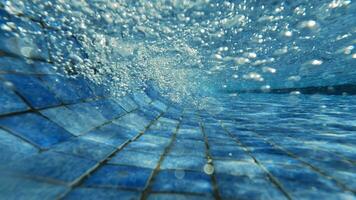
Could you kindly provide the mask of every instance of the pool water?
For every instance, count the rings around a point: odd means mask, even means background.
[[[230,1],[202,0],[197,1],[181,0],[130,1],[122,0],[50,0],[0,0],[0,199],[203,199],[356,199],[356,53],[355,48],[356,4],[349,0],[297,1],[262,1],[252,0]]]

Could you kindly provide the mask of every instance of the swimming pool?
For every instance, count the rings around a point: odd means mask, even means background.
[[[157,0],[153,1],[98,0],[86,1],[52,0],[20,1],[0,0],[0,199],[250,199],[355,199],[356,183],[356,97],[356,54],[355,50],[356,4],[349,0],[307,1],[259,1],[255,0],[229,1],[204,0],[194,1]]]

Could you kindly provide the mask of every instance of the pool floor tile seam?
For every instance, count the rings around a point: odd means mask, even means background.
[[[333,155],[341,159],[339,160],[342,161],[343,161],[356,166],[356,160],[352,160],[352,159],[346,157],[338,152],[330,152],[329,150],[329,153],[335,154]],[[257,137],[263,138],[267,143],[267,140],[270,141],[275,144],[278,145],[278,143],[272,139],[268,140],[268,138],[260,133],[261,132],[255,131],[251,131],[257,134],[258,135],[260,135]],[[311,147],[316,150],[326,150],[319,147],[315,146]],[[288,139],[293,140],[293,137],[291,136],[283,136],[286,138],[290,138]],[[301,143],[304,141],[300,141]]]
[[[264,172],[268,178],[269,181],[288,199],[291,200],[293,199],[291,195],[284,187],[280,181],[275,177],[259,162],[257,158],[254,157],[249,149],[240,141],[236,138],[223,126],[222,122],[221,121],[220,125],[224,130],[226,134],[230,136],[245,152],[248,155],[254,160],[255,164],[257,164]]]
[[[49,149],[41,148],[41,147],[18,134],[7,128],[0,125],[0,128],[13,135],[25,142],[35,147],[35,148],[39,149],[40,153],[42,151],[50,150]],[[124,116],[130,113],[137,111],[137,109],[136,109],[129,112],[125,112],[124,114],[117,117],[104,123],[90,129],[87,133],[91,131],[95,130],[101,127],[111,123],[115,120],[119,119]],[[55,122],[46,116],[41,113],[40,110],[31,110],[31,111],[20,113],[22,114],[31,113],[36,114],[44,118],[62,128],[66,130],[63,126]],[[71,137],[75,138],[81,136],[81,135],[74,135],[68,131],[67,131],[71,136]],[[14,115],[12,116],[16,116],[18,115]],[[82,135],[86,135],[84,134],[86,133],[82,134]],[[61,107],[60,105],[59,107]],[[1,115],[0,117],[1,119]],[[64,140],[63,142],[65,142]],[[59,142],[58,144],[60,144]]]
[[[255,134],[261,140],[266,142],[270,144],[276,148],[282,150],[285,154],[287,156],[293,160],[298,161],[307,169],[309,169],[313,172],[320,175],[322,177],[327,180],[331,180],[334,184],[344,191],[347,191],[352,193],[355,194],[355,190],[354,192],[353,190],[348,188],[342,183],[330,176],[324,172],[320,170],[316,167],[312,165],[307,162],[303,161],[303,159],[302,159],[280,146],[271,142],[267,139],[261,135],[253,131],[248,131],[251,133]],[[230,131],[225,128],[225,129],[231,136],[233,138],[236,140],[238,140],[236,135],[233,135]],[[273,178],[273,174],[271,172],[271,174]],[[253,153],[254,152],[251,152],[251,156]],[[248,149],[248,146],[245,147]],[[222,121],[222,125],[223,127],[223,123]],[[258,161],[259,162],[257,158],[256,161]],[[279,179],[274,178],[277,180]],[[241,144],[243,144],[242,141]]]
[[[6,115],[0,115],[0,118],[5,117],[9,117],[19,115],[21,114],[32,113],[39,115],[44,118],[60,127],[65,129],[66,130],[63,126],[55,122],[46,116],[41,113],[40,111],[48,109],[50,109],[48,108],[35,109],[31,107],[27,101],[23,101],[31,108],[28,110],[16,113],[4,114]],[[29,144],[38,149],[40,152],[49,150],[50,149],[45,149],[32,142],[18,134],[6,128],[7,127],[0,126],[0,128],[4,130],[12,135]],[[104,123],[90,129],[87,133],[91,131],[95,130],[112,122],[123,117],[128,114],[135,112],[139,110],[139,106],[135,109],[130,111],[126,111],[118,116],[118,117],[112,119],[105,122]],[[81,103],[94,102],[98,100],[112,98],[110,97],[106,98],[93,98],[95,99],[90,98],[82,101],[79,101],[75,103],[71,103],[54,106],[50,107],[50,108],[54,108],[65,107],[69,105],[76,105]],[[73,135],[73,134],[69,132],[67,132],[71,134],[74,139],[79,136],[81,135]],[[23,97],[19,94],[18,94],[21,99],[23,99]],[[149,106],[152,102],[152,101],[148,104]],[[76,112],[74,111],[73,111],[69,108],[72,112]],[[85,136],[85,133],[81,134]]]
[[[43,149],[38,145],[28,139],[13,131],[7,128],[0,125],[0,129],[3,130],[8,133],[12,135],[22,141],[30,145],[38,150],[38,152],[41,152]]]
[[[208,164],[205,166],[211,166],[213,170],[211,174],[209,174],[209,175],[211,179],[213,190],[213,195],[216,200],[221,200],[222,198],[220,194],[218,185],[217,181],[217,177],[215,175],[214,160],[212,156],[211,155],[210,150],[209,141],[207,137],[205,132],[205,128],[204,123],[203,123],[200,118],[200,128],[204,138],[205,147],[206,157],[208,161]],[[205,170],[204,168],[204,171],[206,174]]]
[[[253,132],[257,135],[263,140],[286,153],[288,156],[301,162],[306,167],[317,173],[323,177],[329,180],[331,180],[338,186],[342,189],[342,190],[351,192],[356,195],[356,191],[353,190],[343,183],[336,178],[328,174],[322,170],[312,164],[309,163],[305,161],[301,158],[293,153],[285,149],[281,146],[276,144],[275,143],[270,141],[264,137],[259,134],[255,132]]]
[[[163,153],[161,154],[158,162],[155,168],[152,172],[151,175],[147,181],[146,185],[141,195],[141,200],[147,200],[148,197],[151,192],[153,182],[154,182],[156,176],[159,172],[160,171],[160,167],[163,161],[169,152],[176,138],[176,136],[180,126],[181,120],[180,120],[177,125],[175,130],[174,130],[172,135],[168,144],[165,148]],[[181,119],[183,115],[183,113],[180,118]]]
[[[288,138],[289,140],[299,142],[297,143],[302,143],[305,141],[306,141],[304,137],[304,140],[300,140],[299,138],[294,138],[292,137],[296,135],[294,135],[289,133],[284,133],[282,134],[278,132],[275,132],[274,135],[274,137],[281,136],[285,137],[283,138]],[[327,153],[331,153],[338,157],[342,160],[351,164],[356,164],[356,160],[352,160],[352,159],[346,157],[339,152],[330,151]],[[257,134],[259,134],[259,137],[266,138],[264,137],[268,138],[268,135],[263,134],[261,131],[257,130],[248,130]],[[320,150],[326,150],[324,149],[323,149],[318,146],[312,146],[313,149]],[[235,120],[235,123],[239,124],[241,122],[239,122]],[[351,149],[351,145],[345,144],[343,144],[349,146]],[[271,139],[271,141],[275,142],[277,142],[273,140],[275,139]],[[325,140],[325,142],[328,142],[328,140]],[[324,141],[323,139],[322,141]]]
[[[46,106],[39,108],[34,108],[20,92],[15,88],[10,90],[15,93],[28,107],[29,109],[22,111],[12,112],[4,114],[0,114],[0,118],[9,116],[21,114],[31,112],[40,111],[48,109],[61,107],[64,106],[76,105],[81,103],[85,103],[94,102],[100,100],[113,98],[113,96],[98,96],[96,95],[93,97],[82,99],[76,101],[71,103],[64,103],[59,99],[60,104],[51,106]],[[50,91],[52,90],[46,86],[45,87]],[[0,80],[6,80],[0,77]],[[91,90],[93,90],[89,87],[87,87]],[[152,101],[148,104],[150,104],[154,101]],[[127,112],[124,108],[121,108]],[[39,79],[39,81],[41,81],[42,82],[43,81]],[[96,93],[92,91],[93,94]],[[121,105],[118,106],[122,107]],[[43,85],[45,85],[44,82]],[[124,97],[125,96],[121,97],[124,98]]]
[[[103,159],[86,172],[86,173],[79,177],[68,186],[71,187],[67,191],[57,198],[58,199],[63,199],[67,195],[75,188],[81,185],[85,179],[87,179],[90,174],[94,173],[103,166],[110,160],[110,158],[114,156],[119,152],[126,146],[133,141],[137,140],[140,136],[142,136],[147,129],[165,113],[163,111],[157,118],[153,120],[146,126],[144,131],[139,133],[130,140],[127,141],[123,144],[113,151]]]

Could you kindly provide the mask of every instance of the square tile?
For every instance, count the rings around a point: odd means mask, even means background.
[[[0,115],[16,112],[28,110],[29,108],[22,100],[22,99],[15,94],[11,89],[11,87],[7,87],[1,83],[0,84],[0,103],[1,101],[0,110]]]
[[[41,199],[45,200],[56,199],[60,194],[64,193],[67,189],[64,185],[58,185],[42,182],[34,180],[17,177],[6,177],[2,175],[0,179],[0,199],[14,200],[23,199]]]
[[[91,105],[95,107],[102,115],[104,117],[109,120],[119,117],[125,114],[126,112],[121,106],[112,100],[110,99],[103,99],[95,101],[88,103]]]
[[[130,112],[138,108],[138,106],[136,104],[130,97],[126,96],[124,97],[115,99],[116,102],[124,109],[125,109],[126,112]]]
[[[147,142],[133,141],[125,147],[125,149],[142,152],[146,152],[160,155],[164,152],[165,148],[165,146],[159,145],[161,144]]]
[[[200,195],[184,194],[164,193],[153,193],[148,196],[148,200],[212,200],[215,199],[211,196]]]
[[[206,155],[206,150],[205,143],[197,140],[177,139],[173,144],[171,148],[169,153],[172,155],[184,155],[188,156],[190,155],[194,156],[205,157]]]
[[[165,157],[160,167],[162,169],[175,169],[192,170],[203,171],[204,165],[207,163],[206,158],[202,157],[192,156],[177,156],[169,155]]]
[[[129,151],[131,150],[124,149],[115,155],[109,162],[109,164],[114,164],[125,165],[141,167],[146,168],[155,169],[158,164],[159,158],[160,160],[160,155],[158,154],[153,154],[145,152]]]
[[[144,168],[131,166],[107,165],[105,165],[98,170],[89,177],[84,183],[85,186],[107,186],[123,188],[143,190],[146,185],[146,183],[152,173],[151,169]]]
[[[51,151],[60,152],[77,156],[83,157],[97,161],[103,160],[105,158],[112,152],[116,149],[115,148],[111,146],[89,140],[79,137],[78,139],[78,137],[65,142],[61,143],[51,148]]]
[[[26,73],[31,72],[34,70],[31,65],[32,64],[27,63],[25,59],[17,57],[18,58],[14,57],[6,56],[2,55],[0,58],[0,71],[3,72],[10,72],[8,73],[15,72],[19,72]],[[2,17],[3,15],[0,14]],[[1,50],[1,46],[0,48]]]
[[[0,130],[0,165],[6,164],[11,162],[12,161],[19,160],[24,158],[35,154],[39,152],[39,149],[36,148],[32,145],[28,143],[20,138],[13,135],[1,129]]]
[[[52,108],[39,111],[45,116],[53,121],[58,124],[72,134],[78,136],[83,134],[87,132],[93,128],[92,124],[86,123],[86,118],[72,110],[71,110],[64,106],[59,106],[61,107]]]
[[[217,173],[222,173],[237,176],[246,176],[252,178],[264,177],[265,173],[257,164],[252,161],[253,162],[245,162],[226,160],[214,160],[214,165],[216,174]]]
[[[58,105],[61,103],[55,96],[55,95],[48,90],[45,85],[36,78],[32,76],[26,75],[22,75],[9,74],[5,75],[0,75],[4,78],[13,84],[17,91],[35,108],[41,108],[53,106]]]
[[[77,95],[77,91],[76,90],[70,83],[66,77],[58,75],[49,75],[45,76],[40,76],[40,78],[47,87],[54,93],[56,97],[64,103],[73,103],[79,101],[81,98]]]
[[[287,199],[282,192],[277,189],[266,177],[254,178],[250,178],[247,176],[235,176],[224,174],[216,174],[218,189],[222,199],[234,199],[238,196],[238,199],[244,199],[248,200],[253,199]]]
[[[207,195],[212,193],[212,189],[211,180],[210,176],[209,176],[204,173],[195,172],[180,170],[162,170],[154,177],[154,181],[152,187],[152,191],[157,192],[175,192],[180,193],[184,192],[189,193],[195,193],[199,194],[199,193]]]
[[[107,119],[103,117],[99,111],[99,108],[96,107],[87,102],[88,103],[82,103],[74,104],[67,106],[70,110],[72,110],[82,116],[82,117],[85,121],[85,123],[89,125],[92,128],[96,127],[103,124],[108,121]]]
[[[50,179],[54,179],[60,181],[68,183],[72,182],[84,174],[98,162],[74,156],[53,152],[44,152],[37,155],[33,156],[14,162],[2,167],[1,171],[8,171],[14,174],[24,175],[34,177],[38,177]]]
[[[76,199],[95,200],[102,199],[109,200],[113,200],[117,199],[124,200],[139,200],[140,198],[140,193],[131,191],[127,191],[123,190],[106,188],[76,188],[67,195],[64,199],[67,200],[78,200]]]
[[[48,148],[56,144],[70,139],[73,135],[69,133],[64,129],[56,124],[39,115],[31,113],[27,113],[18,115],[2,118],[0,120],[0,127],[4,127],[5,129],[9,130],[14,134],[36,145],[41,148]]]
[[[110,123],[95,129],[80,137],[82,137],[96,142],[100,142],[106,144],[111,145],[117,148],[127,142],[132,138],[137,135],[138,135],[138,132],[130,130],[112,123]]]
[[[135,130],[139,132],[144,130],[147,125],[148,125],[150,121],[143,116],[142,114],[136,113],[129,113],[118,119],[114,120],[114,123],[123,127],[126,127],[130,129]]]

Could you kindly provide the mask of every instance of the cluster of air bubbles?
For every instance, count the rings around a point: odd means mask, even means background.
[[[43,0],[29,1],[6,0],[0,5],[11,15],[27,21],[33,21],[41,26],[40,31],[24,26],[17,26],[8,18],[0,27],[2,31],[12,33],[21,39],[23,45],[20,53],[26,57],[30,57],[34,55],[52,63],[59,72],[71,76],[83,76],[95,83],[103,86],[114,95],[121,96],[134,91],[143,91],[151,84],[155,85],[160,94],[176,102],[187,102],[203,107],[203,99],[209,99],[214,90],[233,91],[258,88],[267,93],[272,88],[305,86],[316,81],[333,82],[335,74],[346,73],[354,73],[356,56],[355,47],[355,21],[356,5],[350,0],[295,1],[268,1],[248,0],[238,1],[194,0],[167,0],[145,1],[111,0],[103,1],[67,0],[47,1]],[[41,38],[46,41],[48,56],[43,56],[36,45],[36,38]]]

